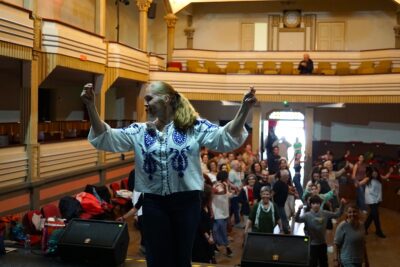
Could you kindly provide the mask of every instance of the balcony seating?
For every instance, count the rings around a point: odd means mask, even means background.
[[[225,72],[224,69],[220,68],[216,63],[215,61],[205,61],[204,63],[204,67],[207,69],[208,73],[213,74],[220,74]]]
[[[359,67],[356,71],[356,74],[371,74],[375,73],[374,64],[372,61],[364,61],[363,63],[362,61]]]
[[[296,70],[294,70],[293,66],[293,62],[283,62],[281,63],[280,74],[285,75],[290,75],[297,74]]]
[[[336,74],[339,75],[348,75],[352,74],[352,71],[350,67],[350,63],[348,62],[338,62],[336,66]]]
[[[274,75],[278,74],[278,71],[276,67],[276,63],[272,61],[265,61],[267,62],[263,62],[263,66],[262,73],[265,74]]]
[[[235,61],[231,61],[230,63],[229,61],[226,67],[226,73],[229,74],[234,74],[238,73],[240,69],[240,65],[239,62]]]
[[[256,74],[258,73],[258,69],[257,62],[253,61],[245,61],[244,66],[244,68],[238,71],[240,72],[237,73],[244,74]]]
[[[336,71],[334,69],[333,70],[330,62],[318,62],[317,69],[316,68],[315,73],[319,74],[328,75],[335,75]]]
[[[167,65],[167,71],[173,71],[178,72],[182,71],[182,63],[180,62],[168,62]]]
[[[378,74],[383,74],[390,73],[391,71],[392,61],[390,60],[384,60],[377,63],[379,64],[375,66],[375,73]]]
[[[207,73],[207,69],[201,66],[199,62],[196,60],[188,60],[187,63],[187,70],[188,72],[201,73]]]

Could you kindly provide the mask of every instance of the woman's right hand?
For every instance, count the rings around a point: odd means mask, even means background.
[[[93,85],[92,83],[88,83],[84,85],[81,95],[81,99],[83,103],[87,106],[90,105],[94,105],[95,101],[95,95]]]

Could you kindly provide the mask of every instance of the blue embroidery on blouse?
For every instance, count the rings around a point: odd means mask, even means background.
[[[178,149],[170,148],[170,152],[173,156],[172,157],[172,168],[176,171],[178,172],[178,176],[181,178],[183,178],[184,174],[183,172],[187,169],[188,165],[188,157],[186,154],[186,152],[190,150],[189,147],[190,146],[188,146],[179,151]]]
[[[186,133],[180,131],[176,129],[174,129],[172,137],[173,140],[176,145],[181,146],[186,142],[187,138]]]
[[[153,155],[155,155],[155,151],[147,153],[142,147],[143,163],[143,169],[145,173],[149,174],[149,177],[148,175],[149,180],[152,180],[153,178],[152,174],[153,174],[156,172],[157,168],[157,162]]]
[[[145,135],[144,136],[144,143],[146,148],[148,148],[152,146],[156,141],[156,135],[152,135],[150,131],[146,131]]]
[[[121,128],[121,132],[122,131],[126,134],[131,135],[138,134],[140,132],[141,128],[138,124],[134,123],[126,127]]]
[[[197,120],[195,124],[195,125],[199,125],[199,130],[202,132],[213,132],[218,126],[206,120]]]

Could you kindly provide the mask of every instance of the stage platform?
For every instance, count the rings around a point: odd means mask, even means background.
[[[5,255],[0,256],[0,266],[3,267],[101,267],[112,267],[110,266],[102,266],[97,263],[97,264],[80,263],[74,262],[69,263],[64,261],[57,257],[48,257],[40,254],[40,250],[27,251],[24,249],[18,249],[15,251],[10,252]],[[142,259],[133,257],[128,255],[125,261],[125,263],[117,267],[146,267],[146,262]],[[226,267],[230,265],[223,265],[201,264],[193,263],[192,267]]]

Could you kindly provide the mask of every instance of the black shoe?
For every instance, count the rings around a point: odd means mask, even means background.
[[[376,235],[381,238],[386,238],[386,236],[381,232],[377,232]]]
[[[226,247],[226,254],[228,257],[232,257],[233,253],[231,249],[228,247]]]

